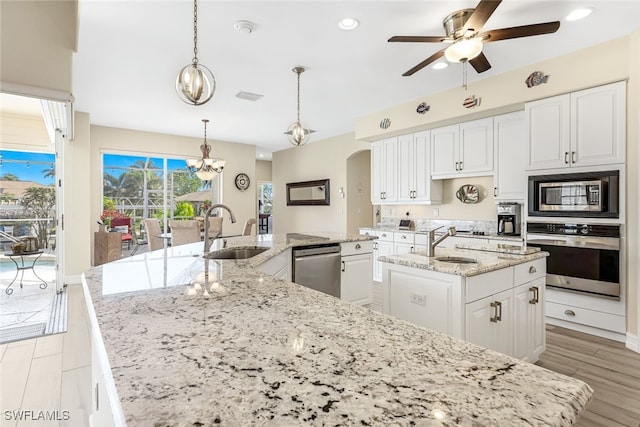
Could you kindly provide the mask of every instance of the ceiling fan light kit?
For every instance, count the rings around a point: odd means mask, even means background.
[[[193,105],[201,105],[209,101],[212,97],[215,91],[216,85],[215,79],[211,71],[206,67],[200,64],[197,57],[197,0],[194,0],[194,56],[191,63],[181,69],[177,76],[175,85],[176,91],[180,99],[186,103]]]
[[[450,62],[457,62],[468,63],[479,73],[485,72],[491,68],[489,61],[482,52],[483,44],[503,40],[553,33],[558,30],[561,22],[558,21],[505,28],[480,32],[481,29],[500,4],[502,0],[481,0],[475,9],[463,9],[452,13],[443,19],[443,24],[446,36],[393,36],[387,42],[405,42],[436,43],[447,42],[452,44],[446,48],[439,50],[426,59],[403,74],[403,76],[410,76],[444,56]]]

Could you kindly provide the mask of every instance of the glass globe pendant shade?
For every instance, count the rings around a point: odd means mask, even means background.
[[[210,168],[206,168],[199,170],[196,172],[196,176],[200,179],[204,181],[208,181],[213,179],[216,175],[216,174],[217,173],[212,170],[207,170]]]
[[[457,41],[447,48],[444,54],[448,62],[466,62],[478,56],[482,51],[483,44],[481,37],[476,37],[474,38],[464,39]]]
[[[285,133],[287,134],[290,143],[295,146],[299,146],[305,144],[309,140],[311,132],[309,129],[303,127],[303,125],[298,121],[290,125],[288,129]]]
[[[181,100],[192,105],[201,105],[209,101],[212,97],[215,91],[216,85],[215,79],[211,71],[206,67],[197,63],[192,63],[181,69],[176,78],[176,90]]]

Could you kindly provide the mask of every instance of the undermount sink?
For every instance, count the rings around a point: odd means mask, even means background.
[[[247,259],[255,256],[261,253],[270,249],[269,247],[253,246],[244,246],[240,247],[226,248],[205,254],[202,258],[211,259]]]
[[[456,263],[461,264],[474,264],[478,261],[472,258],[458,257],[436,257],[435,260],[442,262]]]

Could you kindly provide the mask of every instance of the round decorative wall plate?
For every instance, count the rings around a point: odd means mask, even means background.
[[[456,193],[456,196],[462,203],[469,204],[479,203],[479,191],[476,186],[467,184],[460,187]]]
[[[250,184],[250,180],[248,175],[244,173],[239,173],[235,178],[235,184],[237,188],[241,191],[243,191],[247,190]]]

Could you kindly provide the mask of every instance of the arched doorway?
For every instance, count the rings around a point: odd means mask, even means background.
[[[372,227],[374,223],[374,216],[373,207],[371,203],[371,173],[370,150],[362,150],[351,155],[347,160],[347,184],[346,188],[347,202],[347,225],[346,229],[347,233],[353,233],[357,234],[360,227]]]

